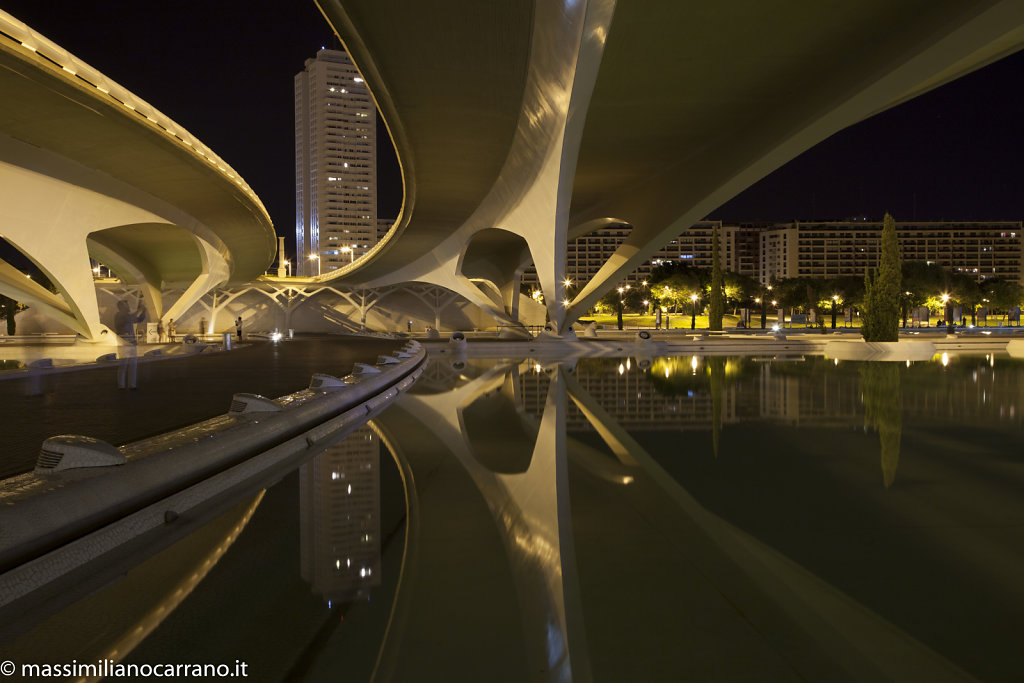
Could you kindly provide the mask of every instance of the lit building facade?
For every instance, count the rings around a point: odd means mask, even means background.
[[[720,221],[701,221],[659,250],[654,256],[626,278],[626,282],[638,283],[649,278],[654,267],[669,261],[681,261],[694,267],[711,268],[712,234],[715,227],[725,231]],[[585,282],[592,278],[629,235],[630,226],[621,225],[600,229],[571,241],[567,245],[566,277],[576,283]],[[723,267],[733,271],[733,247],[726,248],[726,241],[723,237],[722,246]],[[525,284],[538,285],[536,270],[532,266],[524,272],[523,280]]]
[[[762,248],[760,280],[764,283],[788,277],[832,278],[846,276],[863,276],[866,269],[877,267],[880,257],[882,222],[844,221],[782,224],[761,229]],[[979,222],[896,222],[896,230],[902,261],[936,264],[951,272],[965,274],[977,280],[998,279],[1024,283],[1024,232],[1021,221],[983,221]]]
[[[767,284],[774,280],[799,277],[826,278],[863,275],[866,270],[879,264],[882,222],[859,221],[723,224],[719,221],[701,221],[671,241],[626,278],[626,283],[637,283],[649,279],[653,268],[668,262],[679,262],[699,268],[710,268],[712,264],[712,237],[714,228],[719,228],[721,265],[724,269],[751,277]],[[967,274],[977,280],[996,279],[1009,280],[1024,284],[1024,228],[1021,221],[982,221],[978,222],[897,222],[897,235],[903,262],[918,261],[939,265],[951,272]],[[599,230],[570,242],[567,247],[567,277],[575,283],[583,283],[591,279],[629,235],[629,226],[622,225]],[[524,273],[524,283],[537,285],[536,272],[531,268]]]
[[[307,60],[304,70],[294,78],[296,174],[296,274],[309,276],[334,270],[364,255],[377,241],[376,107],[362,78],[345,52],[325,49],[318,52],[316,58]]]

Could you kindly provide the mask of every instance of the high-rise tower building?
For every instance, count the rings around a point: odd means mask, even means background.
[[[336,269],[364,255],[377,241],[376,109],[368,89],[345,51],[319,50],[315,59],[307,59],[304,70],[295,76],[296,220],[296,275],[314,275]]]

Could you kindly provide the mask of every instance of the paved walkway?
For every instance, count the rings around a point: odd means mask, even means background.
[[[245,392],[277,397],[306,387],[313,372],[346,375],[354,362],[373,362],[378,354],[398,347],[402,343],[379,339],[312,337],[277,343],[258,341],[226,353],[206,353],[194,356],[138,363],[138,390],[122,390],[117,388],[116,365],[0,381],[0,432],[3,436],[3,446],[0,450],[0,479],[32,469],[43,440],[56,434],[79,434],[95,437],[117,445],[175,429],[227,412],[233,393]]]

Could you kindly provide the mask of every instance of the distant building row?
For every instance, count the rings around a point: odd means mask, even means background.
[[[831,278],[846,276],[863,276],[865,268],[878,266],[882,222],[858,221],[772,223],[724,225],[719,221],[701,221],[672,241],[625,279],[631,283],[649,279],[653,268],[666,262],[679,262],[702,268],[710,268],[712,263],[712,234],[715,227],[719,227],[722,268],[752,277],[766,284],[775,279],[800,277]],[[953,272],[964,273],[980,281],[996,278],[1024,283],[1024,230],[1020,221],[989,221],[985,222],[897,222],[897,233],[902,259],[936,264]],[[590,280],[629,235],[628,225],[599,230],[570,242],[567,251],[567,277],[577,283]],[[524,283],[537,284],[536,273],[531,267],[524,276]]]

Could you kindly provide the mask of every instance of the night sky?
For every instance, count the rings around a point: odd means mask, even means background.
[[[0,7],[142,97],[193,133],[236,169],[263,200],[279,233],[294,241],[294,163],[292,78],[321,46],[337,46],[331,30],[311,0],[283,0],[272,4],[235,0],[187,0],[159,3],[134,1],[0,0]],[[1024,219],[1024,171],[1019,163],[1024,142],[1024,53],[1020,53],[841,132],[784,166],[714,212],[710,217],[732,222],[765,220],[878,218],[887,210],[899,220],[986,219]],[[401,184],[391,150],[385,148],[380,171],[380,217],[395,217],[401,203]],[[383,126],[379,128],[380,141],[390,147]]]

